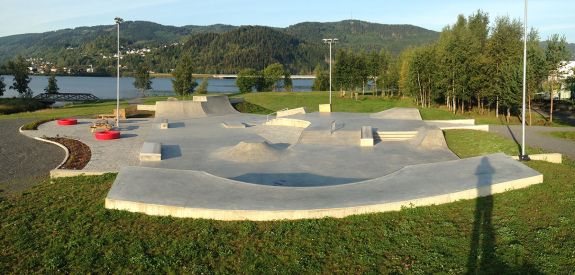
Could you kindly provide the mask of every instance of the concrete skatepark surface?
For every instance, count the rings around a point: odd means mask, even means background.
[[[393,210],[406,201],[421,202],[424,197],[447,196],[429,203],[443,203],[452,201],[448,194],[477,187],[478,179],[486,186],[507,185],[506,189],[524,187],[516,180],[527,179],[528,184],[538,183],[540,174],[505,156],[490,156],[483,158],[494,167],[485,177],[478,177],[476,170],[482,165],[480,160],[461,160],[450,151],[437,124],[423,122],[416,108],[396,108],[373,114],[343,113],[311,113],[290,115],[276,120],[262,115],[242,114],[234,110],[226,97],[198,97],[191,101],[156,102],[156,118],[131,120],[122,123],[122,139],[103,142],[93,139],[85,120],[75,126],[59,127],[52,121],[25,135],[63,136],[77,139],[91,146],[93,157],[84,171],[120,171],[106,201],[106,207],[150,214],[221,219],[275,219],[273,215],[261,211],[287,210],[280,218],[312,218],[326,216],[340,217],[352,214]],[[144,142],[161,143],[162,161],[139,161],[139,150]],[[360,131],[363,126],[372,126],[374,147],[360,147]],[[230,209],[260,212],[238,215],[217,212]],[[169,129],[160,129],[159,122],[169,119]],[[480,193],[471,194],[452,198],[474,198]],[[468,127],[470,122],[456,122],[455,126]],[[345,208],[331,213],[323,208]],[[304,213],[290,213],[298,209],[308,211]],[[272,201],[282,198],[288,201],[278,200],[276,206]],[[431,188],[423,183],[434,183]]]

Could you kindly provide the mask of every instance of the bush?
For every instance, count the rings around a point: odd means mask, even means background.
[[[16,98],[0,98],[0,114],[9,114],[23,112],[29,112],[34,111],[48,107],[46,104],[41,102],[34,99]]]

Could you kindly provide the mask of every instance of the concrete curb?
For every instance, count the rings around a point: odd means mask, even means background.
[[[88,176],[97,176],[102,175],[108,173],[114,173],[110,171],[85,171],[81,170],[61,169],[55,169],[50,171],[50,178],[59,178],[70,177],[83,176],[81,175]]]
[[[56,142],[39,137],[33,137],[33,139],[48,143],[53,144],[63,149],[65,153],[65,155],[64,160],[53,170],[58,169],[64,165],[68,159],[70,154],[68,148],[61,144]],[[23,128],[25,126],[23,125],[19,128],[19,132],[25,136],[28,137],[30,137],[22,133],[28,132],[35,131],[37,130],[22,130],[22,126]],[[49,173],[52,174],[52,172]]]
[[[558,153],[545,153],[543,154],[537,154],[529,155],[529,158],[532,160],[544,161],[552,163],[561,164],[562,162],[562,154]],[[512,156],[513,159],[518,160],[519,160],[519,156]]]
[[[280,220],[315,219],[328,217],[341,218],[353,215],[398,211],[405,207],[414,207],[435,205],[482,197],[505,192],[511,190],[519,189],[543,182],[543,174],[531,177],[503,182],[488,186],[435,196],[409,200],[379,204],[340,208],[322,209],[290,210],[225,210],[213,209],[180,207],[111,199],[105,198],[105,208],[110,209],[123,210],[157,216],[169,216],[183,218],[193,218],[212,219],[228,221],[241,220],[261,221]]]

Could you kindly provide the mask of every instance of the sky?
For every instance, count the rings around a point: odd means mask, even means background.
[[[410,0],[392,1],[362,0],[332,1],[294,0],[282,1],[266,0],[235,0],[107,0],[89,1],[67,0],[2,0],[0,4],[0,37],[16,34],[42,32],[83,26],[110,25],[114,23],[113,18],[119,16],[127,20],[144,20],[172,26],[221,24],[240,25],[261,25],[277,27],[284,27],[305,21],[322,22],[330,22],[353,19],[385,24],[411,24],[440,32],[444,26],[454,23],[458,14],[469,15],[480,9],[488,13],[493,23],[495,16],[508,16],[522,20],[524,0]],[[550,35],[556,33],[566,36],[568,42],[575,43],[575,0],[530,0],[529,5],[528,26],[538,29],[543,41]]]

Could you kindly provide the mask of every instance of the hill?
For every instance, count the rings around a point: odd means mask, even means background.
[[[293,72],[310,72],[316,64],[322,62],[327,49],[321,42],[321,38],[338,37],[341,43],[336,47],[368,51],[386,49],[396,54],[407,47],[431,42],[437,39],[439,33],[410,25],[386,25],[354,20],[326,23],[308,22],[302,23],[283,28],[274,28],[259,26],[236,26],[219,24],[206,26],[189,25],[180,27],[168,26],[146,21],[128,21],[121,25],[121,42],[125,65],[129,71],[142,62],[148,63],[152,69],[161,72],[169,72],[182,52],[193,53],[198,71],[209,73],[219,72],[232,73],[244,68],[258,68],[274,62],[279,62],[291,68]],[[89,67],[99,74],[109,74],[113,73],[116,32],[115,24],[89,27],[81,27],[42,33],[15,35],[0,38],[0,65],[18,55],[33,59],[34,67],[49,68],[57,67],[64,73],[83,73]]]
[[[287,33],[305,40],[321,42],[321,38],[338,38],[340,43],[339,47],[350,48],[355,50],[376,51],[385,49],[395,54],[399,54],[402,50],[411,45],[419,45],[435,41],[439,37],[439,33],[419,27],[411,25],[397,25],[379,24],[356,20],[346,20],[344,21],[328,23],[308,22],[292,25],[285,29]]]

